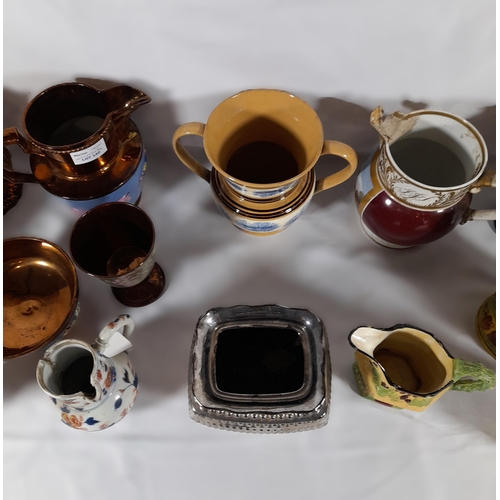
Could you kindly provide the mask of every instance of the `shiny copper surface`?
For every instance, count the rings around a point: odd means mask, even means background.
[[[3,213],[4,215],[17,204],[22,195],[22,184],[17,184],[10,181],[4,177],[3,182]],[[12,166],[11,156],[8,150],[4,146],[3,151],[3,159],[4,169],[11,170]]]
[[[155,245],[155,231],[152,221],[143,210],[131,204],[120,202],[113,202],[100,205],[88,211],[74,225],[70,240],[70,251],[77,266],[88,275],[93,276],[113,287],[113,293],[119,302],[132,307],[138,307],[146,305],[158,299],[165,289],[165,275],[154,259]],[[123,259],[129,256],[129,263]],[[119,262],[115,261],[120,256]]]
[[[113,287],[112,291],[116,299],[123,304],[127,305],[130,307],[143,307],[157,300],[164,290],[166,285],[166,277],[161,267],[156,263],[155,263],[152,271],[144,281],[135,286],[127,288],[119,288]]]
[[[132,112],[141,106],[150,102],[150,98],[141,91],[125,85],[117,86],[103,91],[82,83],[64,83],[47,89],[39,94],[28,104],[23,117],[23,126],[26,138],[14,126],[4,130],[4,145],[17,144],[25,153],[30,154],[30,163],[33,174],[25,174],[4,169],[4,176],[12,182],[38,182],[50,193],[64,198],[83,200],[101,197],[115,190],[132,176],[140,160],[143,151],[142,140],[137,128],[129,117]],[[59,130],[71,121],[91,117],[94,121],[94,126],[85,138],[66,144],[59,144],[55,139]],[[106,142],[106,151],[91,161],[81,164],[75,164],[70,154],[85,150],[102,139]]]
[[[54,340],[64,334],[76,316],[78,308],[78,281],[75,267],[64,251],[54,244],[42,239],[21,237],[4,240],[3,289],[3,353],[4,359],[14,358],[28,353]]]

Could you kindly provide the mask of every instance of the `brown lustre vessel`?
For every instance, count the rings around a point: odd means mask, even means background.
[[[38,183],[51,194],[66,199],[72,208],[80,212],[84,212],[96,205],[112,201],[125,201],[135,203],[140,198],[142,179],[146,167],[145,152],[139,131],[129,117],[131,113],[141,106],[150,102],[150,98],[141,91],[125,85],[116,86],[106,90],[99,90],[83,83],[65,83],[45,89],[28,104],[23,117],[24,136],[15,126],[4,130],[4,145],[17,144],[30,158],[31,174],[17,172],[4,162],[4,177],[13,183]]]

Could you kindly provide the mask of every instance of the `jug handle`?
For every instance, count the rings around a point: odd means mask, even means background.
[[[464,224],[469,221],[474,220],[496,220],[496,209],[484,209],[478,210],[472,209],[468,209],[464,214],[460,223],[460,224]],[[476,194],[484,187],[489,187],[496,188],[496,171],[490,170],[484,173],[472,186],[470,192]]]
[[[10,145],[17,144],[25,154],[37,154],[43,157],[43,154],[34,147],[29,142],[19,131],[16,127],[11,127],[4,129],[3,138],[4,152],[7,151],[5,147]],[[4,173],[4,177],[13,183],[36,183],[38,182],[36,178],[33,174],[23,173],[14,171],[10,165],[6,165],[5,160],[3,169]]]
[[[358,161],[355,151],[349,146],[341,142],[330,140],[325,140],[320,156],[327,154],[343,157],[349,164],[341,170],[316,181],[315,190],[314,194],[318,193],[331,188],[344,182],[352,176],[356,170]]]
[[[452,386],[452,390],[456,390],[469,392],[477,390],[479,391],[483,391],[494,388],[496,383],[496,376],[494,372],[478,362],[473,362],[455,358],[453,361],[453,374],[452,378],[454,382]],[[461,381],[465,376],[467,379]]]
[[[191,156],[180,143],[181,137],[188,135],[194,135],[203,137],[204,135],[205,124],[198,122],[189,122],[179,126],[174,134],[172,142],[175,153],[182,162],[185,165],[192,171],[207,182],[210,183],[210,170],[209,170]]]
[[[130,315],[125,314],[119,316],[114,320],[110,322],[107,326],[103,328],[96,340],[95,344],[92,346],[96,352],[101,353],[105,350],[114,334],[119,330],[123,328],[123,332],[122,335],[128,340],[133,332],[135,327],[135,323]]]

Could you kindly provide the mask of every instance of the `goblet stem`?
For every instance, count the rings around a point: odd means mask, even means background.
[[[155,263],[151,273],[143,281],[136,285],[131,287],[123,288],[112,287],[112,291],[116,299],[124,305],[132,307],[141,307],[149,304],[157,300],[164,293],[166,282],[165,275],[159,264]]]

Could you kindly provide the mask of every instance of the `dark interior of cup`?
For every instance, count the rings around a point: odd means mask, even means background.
[[[25,124],[26,130],[36,141],[49,146],[59,146],[73,144],[84,140],[92,135],[100,128],[108,113],[104,96],[96,90],[84,85],[76,84],[62,84],[47,90],[35,98],[30,104],[25,116]]]
[[[153,248],[154,244],[154,228],[150,219],[140,208],[124,203],[111,203],[96,207],[85,214],[78,220],[73,229],[70,241],[70,250],[76,264],[87,273],[98,276],[108,276],[107,268],[110,258],[119,250],[126,247],[136,247],[141,249],[147,257]]]
[[[374,352],[374,358],[380,363],[389,379],[403,389],[418,394],[428,394],[438,390],[445,386],[448,381],[446,369],[441,360],[429,345],[413,334],[403,331],[395,331],[377,346]]]
[[[227,174],[236,179],[257,184],[264,184],[282,182],[297,176],[307,167],[307,156],[303,146],[298,138],[287,128],[268,119],[260,117],[253,120],[237,129],[227,138],[220,151],[219,164]]]
[[[312,167],[321,153],[324,139],[323,128],[315,111],[306,103],[297,97],[285,91],[266,89],[254,89],[241,92],[221,102],[212,112],[207,121],[204,132],[204,148],[211,163],[222,175],[246,183],[261,185],[280,183],[296,177]]]
[[[215,365],[216,383],[219,391],[234,394],[248,394],[261,395],[290,393],[300,390],[304,383],[305,377],[305,361],[303,345],[300,336],[297,331],[291,328],[263,327],[238,327],[225,329],[220,332],[217,338]]]

